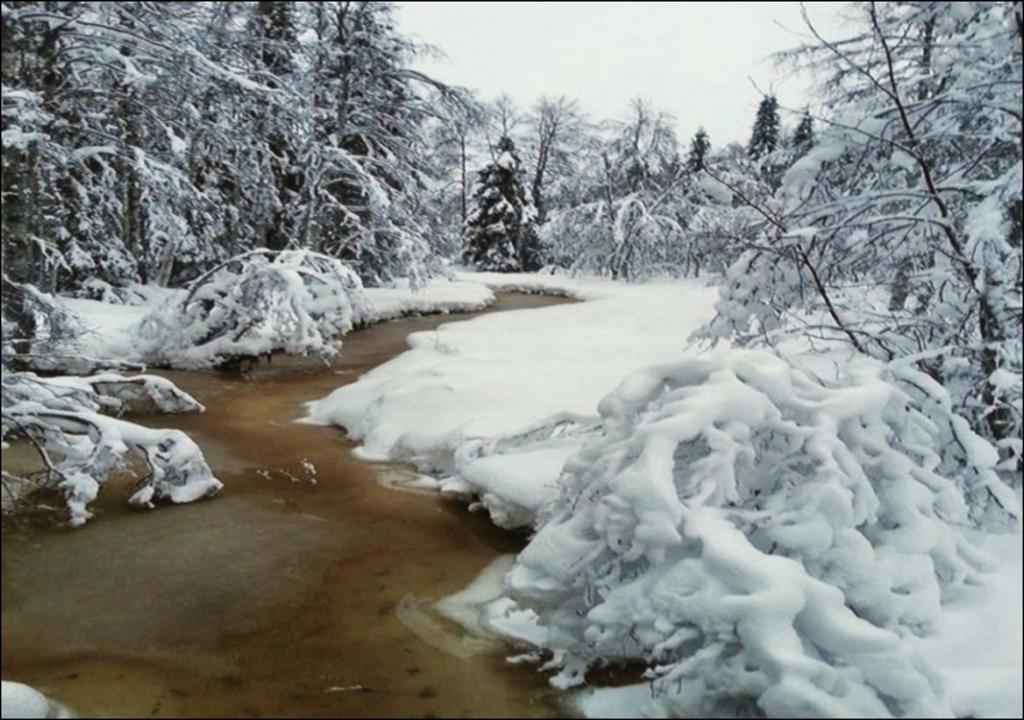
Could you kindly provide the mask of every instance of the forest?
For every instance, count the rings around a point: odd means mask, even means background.
[[[774,55],[776,66],[814,78],[813,97],[792,99],[760,85],[746,143],[718,141],[710,123],[686,138],[657,98],[634,97],[613,117],[592,117],[572,94],[538,95],[531,104],[437,80],[418,61],[438,51],[404,31],[396,4],[343,2],[5,2],[2,9],[2,153],[3,717],[135,715],[543,715],[709,717],[1009,717],[1021,715],[1022,308],[1024,11],[1020,2],[854,2],[844,7],[844,36],[828,34],[801,4],[803,41]],[[299,575],[335,589],[344,536],[367,534],[358,569],[334,590],[300,590]],[[385,610],[350,609],[391,562],[374,554],[392,541],[404,565],[395,586],[362,601]],[[283,608],[321,604],[292,634],[326,632],[319,645],[290,645]],[[105,629],[94,573],[122,601],[128,629]],[[417,671],[395,669],[369,649],[378,640],[410,653]],[[189,602],[156,612],[146,588]],[[213,672],[234,679],[208,694],[198,678]],[[233,566],[238,555],[267,556],[251,568]],[[449,531],[462,549],[434,548]],[[284,670],[289,651],[311,664]],[[120,662],[133,681],[111,679]]]

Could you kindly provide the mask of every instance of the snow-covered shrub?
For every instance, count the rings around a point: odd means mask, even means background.
[[[6,448],[8,440],[22,439],[34,445],[43,467],[37,479],[3,472],[5,490],[24,496],[26,489],[49,487],[61,491],[67,503],[70,525],[81,525],[92,516],[87,507],[111,473],[126,468],[133,456],[144,460],[147,470],[128,501],[137,506],[152,507],[155,500],[166,499],[176,503],[190,502],[219,491],[223,486],[213,475],[198,446],[180,430],[149,428],[103,414],[131,411],[190,412],[202,411],[204,407],[164,378],[145,375],[130,377],[109,373],[84,378],[70,377],[43,378],[28,373],[4,373],[2,381],[2,437]]]
[[[611,211],[603,200],[553,212],[550,220],[541,230],[542,247],[550,264],[569,268],[575,272],[602,275],[629,280],[641,280],[660,275],[686,275],[696,271],[697,264],[692,245],[675,217],[676,208],[666,207],[665,198],[652,197],[649,193],[634,193],[614,201]]]
[[[142,354],[150,363],[187,368],[217,367],[240,359],[253,358],[278,351],[316,356],[328,360],[340,351],[340,337],[352,329],[362,308],[362,285],[357,275],[335,258],[308,251],[275,251],[257,250],[240,255],[198,278],[183,298],[148,315],[141,323]]]
[[[867,360],[852,361],[839,381],[822,383],[767,352],[732,350],[635,373],[600,403],[604,431],[564,466],[559,499],[544,511],[538,532],[505,580],[509,594],[520,604],[538,612],[559,687],[580,683],[590,664],[638,659],[648,664],[654,714],[676,716],[727,714],[813,717],[950,715],[941,684],[901,638],[928,632],[938,619],[941,601],[977,581],[986,561],[959,533],[972,512],[1000,513],[1003,524],[1020,524],[1016,496],[995,474],[996,453],[959,418],[948,414],[949,405],[920,372]],[[939,448],[952,440],[963,447],[960,467],[945,466]],[[996,501],[976,508],[984,496]]]

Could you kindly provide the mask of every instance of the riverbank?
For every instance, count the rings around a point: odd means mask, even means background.
[[[693,352],[688,337],[711,317],[718,290],[697,278],[635,284],[560,276],[475,273],[458,276],[467,282],[484,283],[492,289],[569,297],[583,302],[522,312],[502,313],[441,327],[433,333],[409,336],[410,350],[381,368],[309,405],[306,422],[340,425],[359,444],[358,455],[371,460],[406,462],[436,479],[436,487],[446,494],[479,501],[499,526],[531,526],[538,508],[553,497],[562,465],[581,445],[583,432],[598,420],[597,403],[633,371]]]

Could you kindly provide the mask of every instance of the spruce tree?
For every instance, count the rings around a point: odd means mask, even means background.
[[[799,156],[803,155],[813,147],[814,143],[813,121],[808,110],[805,112],[793,135],[793,148]]]
[[[474,208],[467,219],[465,231],[466,248],[464,252],[465,260],[482,270],[508,272],[539,269],[538,242],[533,224],[535,212],[526,195],[521,178],[521,163],[512,140],[504,135],[497,145],[497,158],[478,173],[478,178],[473,197]]]
[[[706,156],[710,149],[710,142],[707,134],[703,127],[700,127],[691,142],[687,159],[687,169],[692,173],[696,173],[706,168]]]
[[[758,109],[747,154],[754,160],[758,160],[771,153],[775,150],[779,142],[779,128],[778,105],[777,99],[772,95],[768,95],[761,102]]]

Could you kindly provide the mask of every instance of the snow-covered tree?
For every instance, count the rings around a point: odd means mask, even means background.
[[[806,154],[814,144],[814,138],[813,119],[809,111],[805,111],[800,120],[793,134],[792,140],[791,144],[794,152],[799,156]]]
[[[185,282],[234,254],[255,247],[316,249],[352,262],[366,282],[381,283],[399,275],[426,276],[430,249],[422,216],[429,168],[422,163],[424,122],[462,106],[464,95],[409,68],[418,47],[398,33],[389,4],[360,2],[302,3],[22,3],[3,6],[4,265],[14,282],[32,282],[45,291],[79,288],[86,279],[98,278],[116,285],[137,281],[164,284]]]
[[[588,136],[586,120],[576,101],[561,96],[553,99],[542,96],[529,119],[531,135],[530,142],[530,185],[531,199],[536,210],[537,224],[543,224],[547,219],[548,196],[552,185],[579,172],[579,158],[587,144]]]
[[[548,263],[629,280],[636,280],[658,274],[682,274],[695,271],[699,262],[683,232],[692,208],[684,189],[686,177],[670,115],[655,110],[645,100],[632,101],[629,113],[624,120],[606,124],[603,129],[605,140],[581,169],[574,192],[566,194],[568,205],[552,210],[548,223],[541,227],[542,245]]]
[[[707,161],[707,157],[711,147],[709,138],[707,133],[702,126],[694,136],[691,141],[687,157],[686,164],[687,170],[692,173],[697,173],[706,168]]]
[[[774,95],[766,95],[759,104],[747,151],[750,157],[755,160],[759,160],[775,151],[779,145],[780,135],[780,122],[778,112],[778,101]]]
[[[877,3],[860,7],[860,33],[841,41],[820,40],[796,55],[828,75],[826,103],[835,113],[822,119],[815,146],[786,172],[779,199],[749,203],[763,218],[760,237],[730,270],[712,333],[752,338],[793,327],[847,341],[861,351],[886,359],[908,357],[951,391],[955,408],[1002,449],[1006,472],[1019,472],[1021,441],[1021,70],[1019,7],[1011,3],[947,5],[935,4]]]
[[[534,226],[535,211],[523,187],[521,163],[513,141],[505,135],[498,142],[496,159],[479,172],[473,196],[473,208],[467,219],[465,234],[466,248],[464,254],[466,261],[483,270],[506,272],[524,269],[533,270],[539,267],[536,230]]]
[[[484,119],[483,108],[479,104],[467,102],[462,109],[451,112],[448,117],[429,123],[427,127],[427,162],[431,168],[430,175],[437,179],[428,190],[428,201],[432,209],[424,213],[427,222],[434,226],[428,237],[436,254],[445,258],[454,258],[461,252],[463,231],[468,217],[471,185],[470,164],[478,152],[478,141]]]
[[[219,492],[223,485],[214,477],[198,446],[183,431],[149,428],[113,416],[126,412],[201,412],[205,408],[164,378],[146,375],[124,376],[106,372],[86,378],[68,377],[41,377],[28,373],[14,373],[3,370],[1,436],[6,449],[9,442],[28,442],[37,452],[36,468],[19,474],[3,471],[4,511],[13,510],[18,502],[32,502],[34,495],[48,490],[60,493],[66,502],[69,524],[77,527],[92,517],[88,507],[112,473],[132,468],[136,461],[143,463],[129,502],[136,506],[151,507],[157,499],[184,504]]]

